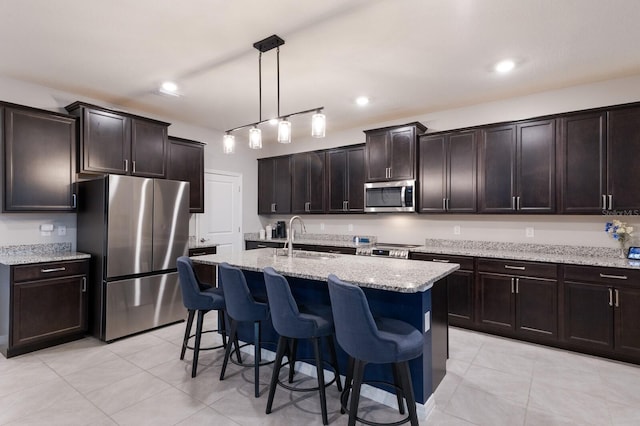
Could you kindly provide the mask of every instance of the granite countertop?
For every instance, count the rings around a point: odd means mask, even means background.
[[[15,245],[0,247],[0,264],[9,265],[15,265],[41,263],[76,260],[85,259],[89,259],[92,255],[84,253],[71,251],[71,243],[53,243],[51,244]]]
[[[224,262],[243,269],[260,272],[266,267],[271,266],[278,272],[286,276],[322,281],[327,281],[327,276],[332,273],[345,281],[364,287],[406,293],[414,293],[424,291],[432,287],[433,283],[459,269],[459,265],[433,262],[419,262],[400,259],[319,253],[315,252],[295,252],[298,257],[276,256],[274,248],[266,248],[239,252],[235,254],[222,254],[198,256],[193,258],[194,263],[201,263],[214,265]]]
[[[413,252],[456,255],[476,257],[555,263],[578,265],[610,267],[632,269],[640,269],[638,262],[631,263],[626,259],[616,257],[618,250],[609,248],[577,246],[530,244],[470,241],[426,239],[426,245],[410,249]]]

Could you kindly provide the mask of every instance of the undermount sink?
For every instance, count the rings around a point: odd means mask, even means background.
[[[336,255],[322,252],[318,252],[298,250],[294,250],[292,255],[297,258],[301,258],[316,259],[325,260],[339,257]],[[276,249],[276,256],[288,256],[288,253],[286,249]]]

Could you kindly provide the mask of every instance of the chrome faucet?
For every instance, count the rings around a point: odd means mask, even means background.
[[[300,222],[301,226],[301,234],[307,233],[306,232],[306,228],[304,223],[300,216],[295,215],[291,218],[289,222],[289,227],[287,235],[288,254],[288,258],[293,256],[293,250],[292,246],[293,238],[293,228],[292,228],[294,220],[296,220],[296,219]]]

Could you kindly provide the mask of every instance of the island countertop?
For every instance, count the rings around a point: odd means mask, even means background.
[[[389,258],[306,252],[296,251],[296,257],[276,256],[273,247],[264,249],[248,250],[233,254],[220,254],[199,256],[192,258],[193,262],[214,265],[226,262],[233,266],[247,270],[260,272],[266,267],[271,266],[281,275],[326,282],[329,274],[334,274],[342,280],[364,287],[404,293],[415,293],[427,290],[437,281],[460,268],[458,264],[430,262],[421,262]]]

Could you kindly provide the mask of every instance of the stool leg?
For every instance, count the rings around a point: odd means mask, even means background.
[[[218,310],[218,332],[220,332],[222,336],[223,346],[226,350],[227,342],[227,337],[224,310]]]
[[[340,399],[341,405],[341,414],[345,413],[344,405],[347,403],[352,384],[353,376],[354,365],[355,361],[353,357],[349,356],[348,359],[348,364],[344,390],[342,391]]]
[[[284,355],[288,347],[290,347],[290,339],[280,336],[278,342],[275,361],[271,379],[269,387],[269,391],[267,404],[265,413],[269,415],[272,411],[272,406],[278,381]]]
[[[401,414],[405,414],[403,395],[402,388],[403,390],[403,386],[400,379],[400,374],[398,364],[394,363],[392,366],[394,384],[396,387],[395,391],[396,391],[397,400],[399,412]]]
[[[330,356],[331,357],[330,362],[334,369],[336,381],[336,385],[340,393],[343,389],[341,383],[336,351],[333,335],[329,335],[331,336],[327,336],[328,344],[329,344]]]
[[[354,361],[353,378],[353,388],[351,397],[351,401],[349,411],[349,415],[348,426],[355,426],[356,422],[358,405],[359,405],[360,392],[364,374],[364,370],[366,363],[363,361],[355,359]]]
[[[220,380],[224,380],[224,377],[229,359],[231,354],[231,352],[233,345],[230,343],[233,342],[236,346],[236,351],[239,352],[239,349],[237,335],[237,322],[230,318],[230,329],[231,327],[230,341],[225,350],[225,354],[221,371],[220,376]]]
[[[328,426],[328,420],[326,402],[326,397],[324,377],[324,367],[320,345],[320,338],[312,338],[313,343],[315,356],[317,374],[318,378],[318,383],[320,398],[322,416],[323,424]]]
[[[180,360],[183,360],[184,358],[187,347],[188,339],[189,341],[190,332],[192,327],[195,311],[193,310],[188,310],[188,315],[186,327],[181,351]]]
[[[403,362],[398,365],[404,395],[406,400],[407,408],[409,412],[409,417],[411,426],[419,426],[416,409],[415,397],[414,395],[409,367],[408,362]]]
[[[296,339],[290,339],[290,343],[289,348],[290,348],[289,371],[288,379],[289,383],[293,383],[293,381],[295,373],[295,365],[296,361],[297,351],[298,340]]]
[[[199,355],[203,322],[204,314],[205,312],[201,310],[198,310],[198,315],[197,322],[195,339],[193,360],[192,367],[192,372],[191,376],[193,379],[196,375],[197,370],[197,366]]]
[[[259,396],[259,370],[261,359],[261,349],[260,345],[261,341],[260,336],[261,329],[261,325],[259,321],[255,321],[254,324],[254,374],[255,378],[254,391],[255,397],[258,398]]]

